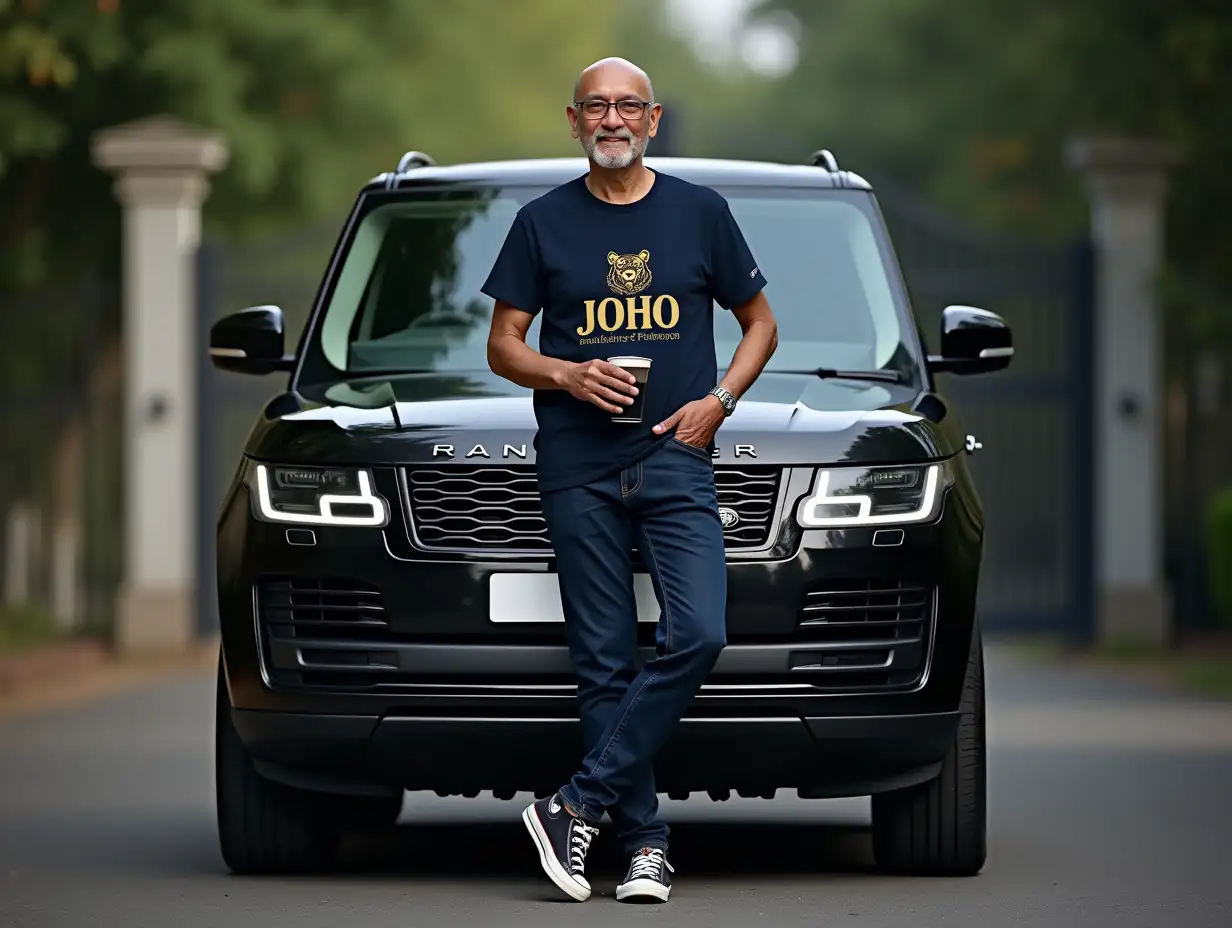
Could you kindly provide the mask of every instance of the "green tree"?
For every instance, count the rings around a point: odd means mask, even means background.
[[[736,140],[748,152],[796,160],[818,147],[832,148],[842,162],[874,179],[880,174],[924,193],[943,208],[982,225],[1045,238],[1074,235],[1088,223],[1086,196],[1062,156],[1066,140],[1077,132],[1148,133],[1179,141],[1189,158],[1177,175],[1170,207],[1170,293],[1184,294],[1185,305],[1228,306],[1232,299],[1232,267],[1224,257],[1232,243],[1232,227],[1224,219],[1222,206],[1232,194],[1232,178],[1226,168],[1232,149],[1232,27],[1225,0],[1037,0],[1007,3],[997,0],[763,0],[760,14],[787,10],[801,22],[803,36],[799,68],[770,87],[749,131]]]
[[[722,134],[741,122],[759,101],[760,85],[749,73],[742,70],[725,71],[714,69],[699,61],[686,37],[673,30],[663,0],[626,0],[613,20],[615,33],[610,54],[626,57],[645,69],[653,81],[656,98],[664,107],[660,129],[672,145],[672,155],[701,156],[723,152]],[[652,143],[647,155],[663,153],[663,146]]]
[[[523,0],[516,4],[463,0],[442,4],[406,0],[303,0],[294,4],[263,0],[0,0],[0,284],[33,284],[70,255],[92,255],[116,236],[111,181],[89,163],[88,139],[97,128],[164,111],[224,133],[233,151],[231,165],[214,183],[206,218],[216,230],[230,235],[266,231],[343,210],[360,182],[388,167],[408,148],[428,149],[438,160],[562,153],[570,146],[561,110],[577,68],[605,53],[609,20],[594,0]]]

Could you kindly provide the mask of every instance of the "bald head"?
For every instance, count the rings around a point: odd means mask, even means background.
[[[594,92],[598,89],[617,86],[627,87],[647,101],[654,102],[653,89],[649,76],[644,70],[626,59],[618,57],[608,57],[595,62],[583,70],[575,83],[573,100],[583,99],[583,95]]]
[[[566,106],[574,137],[578,139],[594,166],[606,169],[625,169],[638,162],[656,132],[661,107],[655,103],[650,79],[644,70],[624,58],[610,57],[596,62],[582,71],[577,80],[572,103]]]

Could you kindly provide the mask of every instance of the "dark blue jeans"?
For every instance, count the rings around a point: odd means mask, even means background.
[[[542,505],[555,553],[569,648],[578,680],[577,699],[587,753],[580,768],[560,793],[569,810],[594,825],[607,810],[622,845],[629,854],[641,847],[667,847],[668,826],[659,819],[653,768],[656,753],[671,734],[726,644],[726,566],[710,453],[670,437],[637,464],[591,484],[543,494]],[[636,613],[631,554],[636,545],[648,569],[660,607],[655,655],[637,671]]]

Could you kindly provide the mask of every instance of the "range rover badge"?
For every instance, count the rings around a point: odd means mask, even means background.
[[[721,522],[724,529],[729,529],[737,525],[740,520],[738,513],[732,509],[724,507],[718,510]]]

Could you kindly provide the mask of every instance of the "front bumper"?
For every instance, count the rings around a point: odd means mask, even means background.
[[[441,555],[415,549],[396,518],[387,529],[317,528],[313,547],[288,544],[286,527],[253,520],[246,488],[236,484],[225,503],[218,530],[218,585],[224,661],[238,731],[270,775],[323,777],[321,785],[366,782],[455,791],[536,789],[569,776],[582,750],[569,659],[560,625],[494,626],[488,619],[488,577],[502,571],[552,572],[551,557]],[[974,613],[981,543],[974,507],[962,482],[948,489],[938,521],[906,528],[898,546],[873,546],[874,530],[801,530],[792,517],[792,502],[809,489],[810,468],[788,469],[773,544],[759,552],[729,555],[728,646],[657,763],[660,787],[672,791],[797,787],[816,795],[857,795],[932,774],[954,732]],[[262,599],[265,580],[286,577],[336,578],[379,593],[387,626],[368,640],[352,635],[345,641],[271,637]],[[801,604],[812,590],[838,583],[895,583],[925,592],[928,616],[918,640],[869,633],[847,641],[811,640],[801,629]],[[377,488],[390,501],[399,499],[396,474],[377,469]],[[653,626],[639,628],[645,657],[653,651]],[[860,666],[872,654],[887,654],[891,667]]]
[[[576,718],[401,715],[333,715],[233,710],[236,728],[265,776],[302,788],[344,793],[389,793],[406,789],[473,796],[487,790],[505,799],[520,791],[542,793],[568,781],[584,751],[580,726]],[[695,791],[725,798],[730,790],[745,796],[772,797],[778,788],[792,788],[805,798],[860,796],[909,786],[935,776],[958,723],[958,712],[901,716],[887,715],[803,718],[790,716],[730,718],[694,715],[685,718],[657,757],[654,774],[659,791],[680,799]]]

